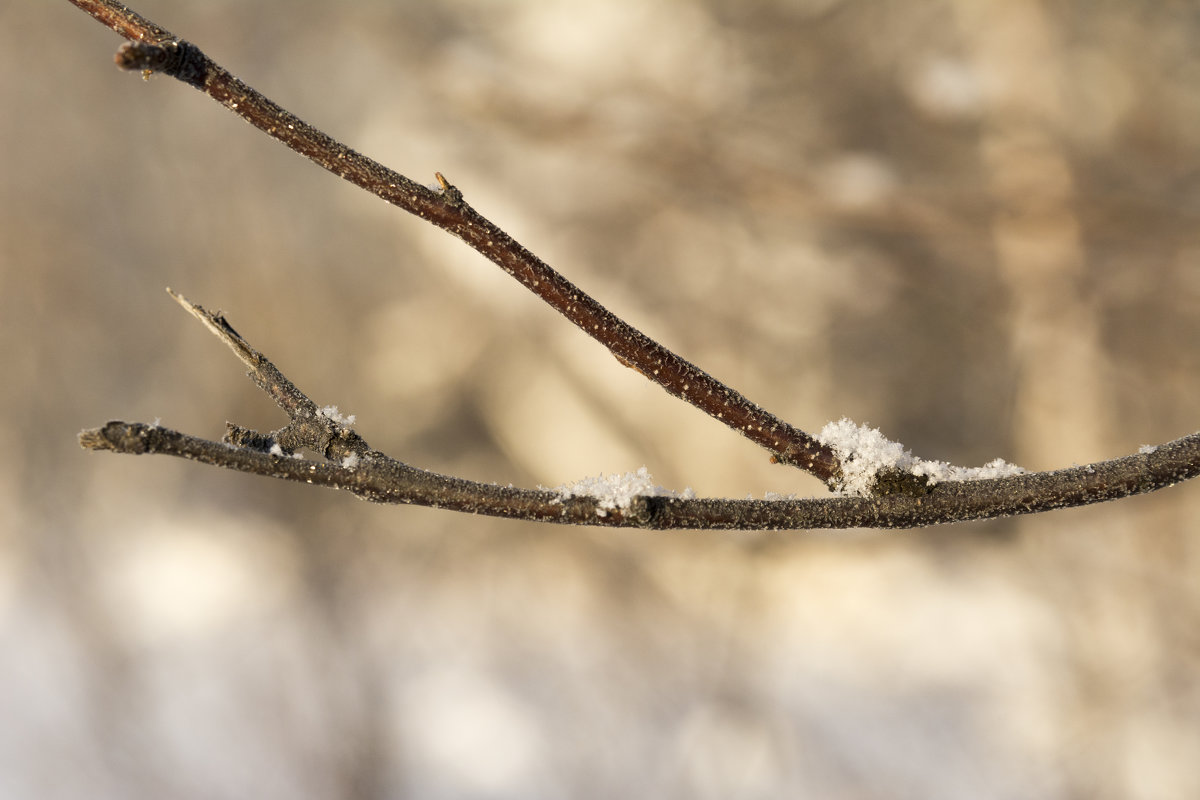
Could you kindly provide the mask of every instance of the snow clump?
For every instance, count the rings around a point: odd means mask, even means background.
[[[833,449],[840,460],[844,481],[840,489],[841,495],[870,496],[878,472],[888,469],[895,469],[926,478],[930,486],[945,481],[965,481],[1004,477],[1026,473],[1024,469],[997,458],[982,467],[972,468],[957,467],[945,462],[918,459],[900,443],[889,440],[877,429],[857,424],[846,417],[838,421],[826,424],[816,438]]]
[[[596,512],[597,516],[604,517],[611,511],[617,509],[628,509],[635,498],[660,496],[690,499],[695,498],[695,493],[690,487],[680,493],[655,485],[651,476],[646,467],[642,466],[635,472],[589,477],[551,489],[558,493],[559,502],[575,497],[591,497],[597,499]]]
[[[319,409],[320,414],[338,424],[346,426],[352,426],[356,420],[356,416],[352,414],[343,416],[336,405],[329,405]]]

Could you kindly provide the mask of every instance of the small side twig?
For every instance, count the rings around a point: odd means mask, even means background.
[[[83,448],[131,454],[166,454],[248,473],[345,490],[372,502],[422,505],[465,512],[543,522],[652,529],[718,529],[761,530],[865,527],[904,528],[1000,517],[1085,505],[1157,490],[1200,475],[1200,433],[1118,459],[1070,469],[985,480],[945,482],[910,493],[904,492],[882,496],[784,500],[691,499],[652,495],[636,495],[617,508],[596,497],[485,484],[417,469],[371,448],[340,415],[325,413],[268,359],[252,347],[220,314],[213,313],[168,289],[172,297],[230,347],[249,369],[249,377],[289,415],[289,424],[266,435],[230,424],[223,442],[210,441],[154,425],[114,421],[79,434]],[[327,461],[318,462],[291,455],[302,448],[322,454]]]

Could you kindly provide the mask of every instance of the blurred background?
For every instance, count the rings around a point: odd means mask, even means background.
[[[166,297],[166,285],[225,315],[319,404],[337,404],[372,445],[417,467],[532,487],[647,466],[658,484],[710,496],[821,495],[824,487],[645,382],[464,245],[320,171],[177,81],[119,73],[110,61],[121,40],[66,2],[0,2],[0,323],[3,333],[0,505],[0,796],[15,798],[608,798],[1176,798],[1200,796],[1200,485],[1044,516],[906,532],[640,533],[543,526],[360,502],[351,496],[171,460],[82,452],[76,432],[115,419],[146,421],[217,439],[227,419],[267,431],[285,421],[227,350]],[[1200,368],[1200,16],[1190,4],[945,0],[877,3],[848,0],[602,0],[136,1],[135,7],[311,123],[422,183],[441,170],[472,204],[622,317],[807,431],[844,415],[877,426],[921,456],[973,467],[999,456],[1035,471],[1119,456],[1196,430]]]

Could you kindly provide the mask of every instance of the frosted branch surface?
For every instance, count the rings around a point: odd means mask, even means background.
[[[918,459],[900,443],[889,440],[878,429],[865,425],[859,425],[846,417],[838,421],[827,423],[817,436],[818,440],[834,449],[841,462],[844,482],[840,489],[842,494],[857,496],[870,496],[878,472],[887,469],[896,469],[918,476],[926,477],[930,485],[945,481],[964,481],[1006,477],[1026,473],[1024,469],[997,458],[981,467],[958,467],[945,462]]]

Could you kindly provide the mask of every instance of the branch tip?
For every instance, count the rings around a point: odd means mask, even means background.
[[[198,88],[202,87],[211,62],[197,47],[181,39],[171,39],[159,42],[152,42],[141,40],[130,41],[121,45],[114,57],[114,62],[118,68],[127,71],[140,71],[145,79],[153,72],[161,72]]]

